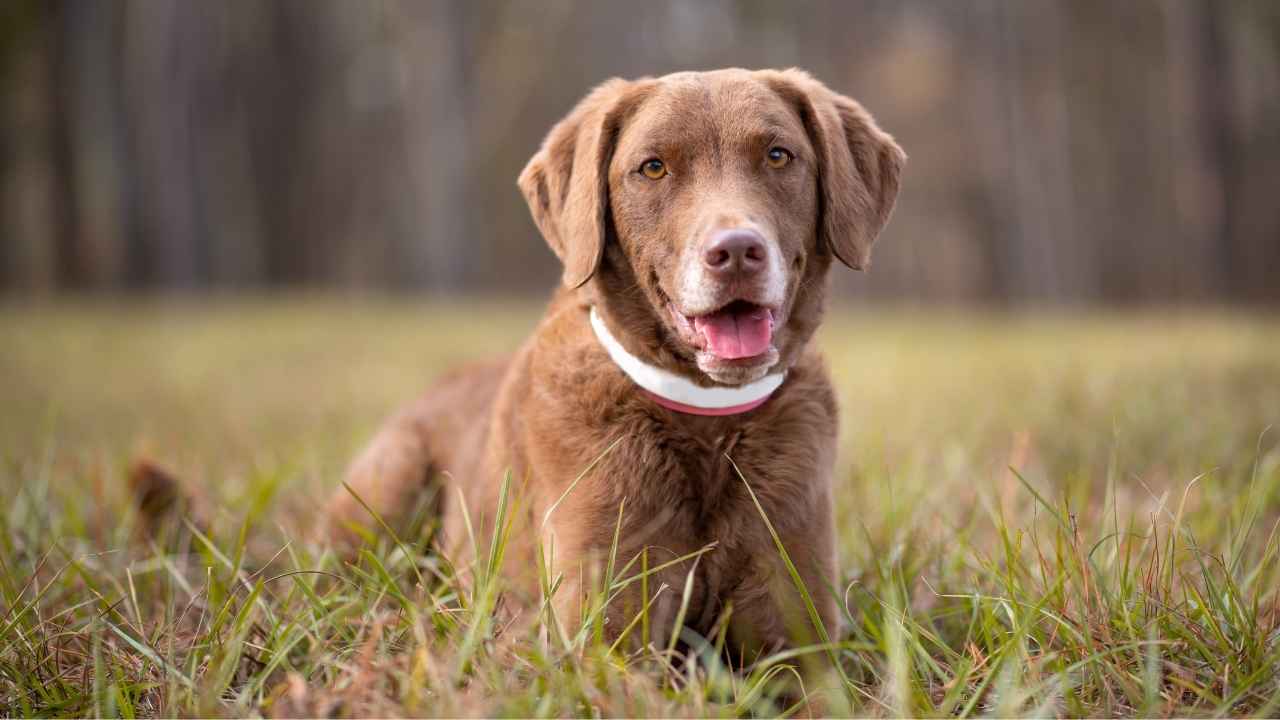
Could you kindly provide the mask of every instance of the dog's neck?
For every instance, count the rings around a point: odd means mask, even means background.
[[[596,309],[592,307],[590,311],[590,323],[597,338],[615,364],[653,400],[665,408],[682,413],[709,416],[722,416],[740,414],[756,408],[766,402],[782,383],[786,372],[771,373],[756,381],[735,387],[702,387],[685,378],[646,362],[625,349],[612,334]]]

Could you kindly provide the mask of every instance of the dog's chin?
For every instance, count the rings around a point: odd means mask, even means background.
[[[726,360],[704,350],[698,350],[695,354],[697,366],[704,374],[716,383],[733,386],[741,385],[761,379],[778,363],[780,355],[776,347],[769,347],[767,351],[755,357]]]

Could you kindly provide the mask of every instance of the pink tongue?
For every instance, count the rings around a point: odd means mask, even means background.
[[[770,346],[772,331],[772,312],[764,308],[753,308],[749,310],[724,310],[708,315],[693,318],[694,329],[706,339],[708,351],[722,359],[734,359],[752,357],[764,353]]]

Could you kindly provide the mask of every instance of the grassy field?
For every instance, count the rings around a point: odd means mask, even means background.
[[[568,640],[530,630],[526,636],[492,622],[501,539],[481,538],[480,567],[455,569],[424,547],[428,528],[382,543],[349,564],[304,539],[322,501],[378,420],[452,363],[513,348],[533,324],[540,305],[315,299],[0,307],[0,583],[0,716],[231,715],[771,715],[789,710],[778,694],[802,659],[821,669],[805,676],[805,689],[837,715],[1280,715],[1280,539],[1280,430],[1265,431],[1280,420],[1280,321],[1229,314],[1003,315],[874,310],[835,313],[819,337],[831,359],[844,407],[837,505],[846,632],[828,645],[769,659],[748,672],[728,672],[713,649],[612,651],[570,622]],[[123,478],[129,459],[140,454],[155,456],[205,491],[210,530],[170,544],[140,539]]]

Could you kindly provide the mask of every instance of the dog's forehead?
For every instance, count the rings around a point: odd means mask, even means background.
[[[686,147],[706,142],[733,142],[772,132],[799,134],[803,138],[803,126],[797,112],[767,84],[748,71],[731,70],[704,73],[690,72],[673,74],[658,79],[655,87],[631,118],[623,135],[623,144],[659,145],[674,144]]]

